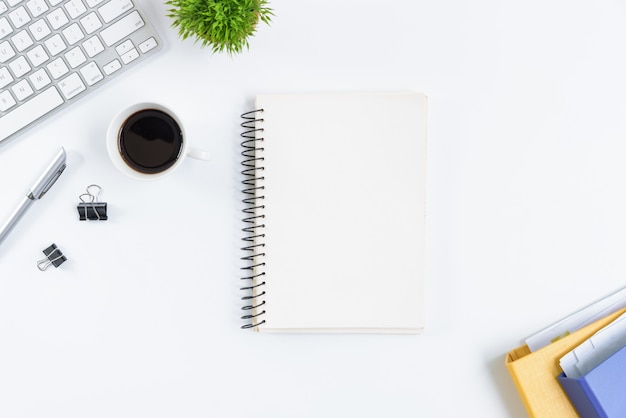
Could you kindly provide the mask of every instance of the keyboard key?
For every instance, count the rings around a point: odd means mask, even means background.
[[[57,58],[49,64],[46,67],[53,79],[57,79],[69,72],[69,70],[62,58]]]
[[[91,12],[91,13],[81,19],[80,23],[87,35],[91,34],[97,30],[102,27],[102,23],[98,17],[95,12]]]
[[[15,6],[21,2],[23,0],[7,0],[7,2],[11,7]]]
[[[63,10],[59,8],[60,9],[56,9],[47,15],[46,17],[51,26],[55,30],[57,30],[69,23],[69,20]]]
[[[18,52],[21,52],[33,45],[34,42],[26,30],[22,30],[12,37],[11,36],[11,40]]]
[[[154,37],[152,37],[139,44],[139,48],[142,53],[144,53],[144,54],[153,49],[157,46],[157,43]]]
[[[94,62],[91,62],[81,69],[80,72],[83,77],[89,86],[90,86],[102,80],[104,77],[100,70]]]
[[[9,13],[9,17],[14,27],[19,29],[26,24],[30,22],[30,17],[28,13],[24,7],[22,6]]]
[[[55,56],[67,48],[65,43],[59,34],[56,34],[51,37],[45,41],[45,45],[49,52],[51,56]]]
[[[6,17],[2,17],[1,19],[0,17],[0,39],[1,39],[13,32],[13,29],[11,25]]]
[[[38,67],[48,60],[49,58],[48,54],[46,53],[44,49],[41,45],[37,45],[36,47],[27,52],[27,56],[31,63],[33,67]]]
[[[105,0],[85,0],[87,1],[87,5],[92,8],[103,2]]]
[[[87,59],[82,51],[79,47],[75,47],[64,55],[67,61],[71,68],[75,68],[87,61]]]
[[[108,63],[103,67],[103,71],[104,71],[106,75],[110,75],[115,72],[119,70],[122,66],[118,59],[116,59]]]
[[[13,61],[8,65],[16,78],[20,78],[31,70],[30,66],[24,57],[25,56],[20,56]]]
[[[4,88],[8,85],[14,80],[7,67],[1,67],[0,70],[0,88]]]
[[[95,36],[82,43],[83,48],[89,57],[92,58],[103,51],[105,49],[100,40],[97,36]]]
[[[34,92],[26,79],[25,79],[12,86],[12,90],[17,100],[22,101],[33,94]]]
[[[68,100],[74,97],[86,89],[86,88],[82,81],[77,73],[73,73],[58,84],[64,96]]]
[[[98,11],[105,23],[109,23],[119,16],[120,16],[133,7],[132,1],[128,0],[112,0],[107,3],[98,9]]]
[[[46,86],[51,83],[51,79],[43,68],[38,70],[29,76],[29,79],[36,90],[40,90]]]
[[[62,31],[63,35],[67,41],[69,45],[73,45],[83,39],[84,35],[82,31],[77,23],[74,23]]]
[[[40,19],[28,27],[31,34],[36,41],[39,41],[43,39],[51,33],[51,31],[48,25],[44,19]]]
[[[38,17],[50,9],[48,7],[44,0],[31,0],[26,3],[27,7],[33,17]]]
[[[75,19],[87,11],[87,10],[82,1],[80,0],[71,0],[64,5],[64,6],[71,19]]]
[[[118,45],[115,49],[118,54],[118,55],[122,55],[127,52],[134,48],[134,46],[131,40],[127,40],[122,43]]]
[[[14,110],[0,118],[0,138],[6,138],[23,128],[32,122],[33,118],[38,118],[48,113],[63,103],[63,99],[54,86],[52,86]],[[0,110],[4,111],[2,102],[4,93],[8,93],[8,90],[0,94]]]
[[[2,63],[6,62],[10,59],[16,55],[15,51],[8,41],[3,41],[5,42],[0,43],[0,63]]]
[[[145,24],[143,20],[137,11],[133,11],[133,12],[124,17],[110,26],[104,29],[100,34],[106,46],[111,46],[123,39],[140,28]]]
[[[133,61],[139,57],[139,55],[138,51],[134,48],[133,49],[127,52],[121,56],[122,61],[124,64],[128,64]]]
[[[9,10],[8,9],[8,8],[4,2],[5,1],[0,1],[0,14],[4,13]]]
[[[3,112],[8,110],[15,105],[16,105],[16,101],[8,90],[6,90],[0,93],[0,111],[4,111]],[[2,127],[2,122],[4,122],[4,116],[0,121],[0,131]]]

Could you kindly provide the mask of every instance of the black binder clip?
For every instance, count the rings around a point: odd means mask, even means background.
[[[39,270],[44,271],[52,265],[56,268],[63,264],[67,259],[57,247],[54,243],[47,248],[43,252],[46,258],[42,259],[37,262],[37,266]]]
[[[86,220],[107,220],[107,203],[98,201],[99,197],[102,192],[102,188],[98,185],[92,184],[87,187],[86,192],[79,196],[81,203],[78,204],[77,208],[79,216],[79,220],[83,221]],[[97,189],[97,193],[92,192],[92,189]]]

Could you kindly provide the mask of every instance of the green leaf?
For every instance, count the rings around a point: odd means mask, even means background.
[[[167,12],[172,21],[172,26],[178,28],[179,37],[184,40],[190,37],[195,37],[202,47],[211,46],[213,53],[226,52],[231,55],[241,52],[244,48],[249,49],[248,38],[254,34],[259,21],[269,25],[274,14],[272,9],[268,7],[268,0],[169,0],[165,3],[171,7]]]

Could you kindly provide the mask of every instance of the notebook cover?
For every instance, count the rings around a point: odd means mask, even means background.
[[[557,378],[582,418],[621,418],[626,417],[626,398],[624,394],[626,386],[626,348],[625,346],[581,378],[568,378],[562,372]]]
[[[577,418],[579,415],[561,386],[557,378],[562,371],[559,365],[560,358],[621,315],[626,309],[624,309],[607,316],[581,329],[534,352],[530,352],[527,345],[521,346],[507,353],[505,363],[520,396],[528,413],[531,418],[549,418],[553,417],[566,418]]]
[[[351,93],[261,94],[257,96],[256,107],[263,110],[256,125],[258,137],[264,138],[255,155],[263,169],[257,187],[263,187],[262,232],[263,271],[262,286],[257,287],[258,321],[265,321],[254,330],[278,332],[348,332],[417,333],[422,331],[424,316],[426,159],[426,98],[423,94],[408,92],[388,93]]]

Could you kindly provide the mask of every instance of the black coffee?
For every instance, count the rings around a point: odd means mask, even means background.
[[[153,174],[165,171],[175,163],[179,157],[183,142],[182,132],[177,122],[167,113],[154,109],[145,109],[137,112],[128,117],[120,129],[118,143],[119,150],[126,163],[135,170],[142,173]]]

